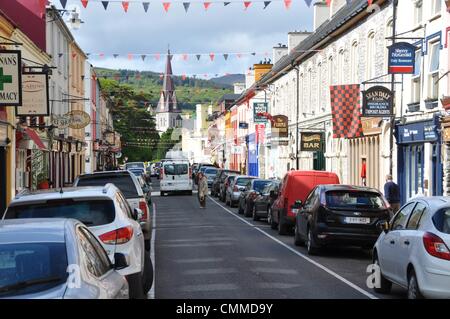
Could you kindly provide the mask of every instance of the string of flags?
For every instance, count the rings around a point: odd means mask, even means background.
[[[156,75],[150,75],[142,74],[139,72],[133,72],[135,73],[119,74],[119,73],[107,75],[93,75],[91,79],[96,80],[101,78],[106,79],[110,78],[118,81],[129,81],[131,78],[137,81],[146,78],[154,78]],[[184,73],[180,75],[165,75],[173,78],[181,78],[182,82],[190,78],[193,79],[209,79],[232,75],[229,73],[212,73],[194,74],[190,74]],[[164,79],[165,73],[159,73],[159,79],[162,80]],[[248,71],[246,75],[252,75],[252,71]]]
[[[254,3],[263,3],[263,9],[266,9],[273,2],[283,2],[286,10],[290,10],[293,0],[255,0],[249,1],[245,0],[213,1],[208,0],[192,1],[181,0],[171,1],[165,1],[161,2],[164,12],[168,13],[173,3],[181,3],[186,13],[188,13],[192,3],[201,4],[206,12],[212,5],[223,4],[223,7],[226,7],[233,3],[239,3],[243,5],[243,9],[246,10]],[[80,1],[83,8],[87,9],[90,2],[100,3],[103,7],[105,11],[109,8],[110,3],[119,4],[125,13],[127,13],[131,4],[135,5],[140,4],[146,13],[148,12],[151,1],[140,1],[142,0],[132,1],[108,0],[109,1],[97,0],[70,0],[73,1]],[[65,10],[68,0],[60,0],[61,5]],[[303,0],[309,8],[314,0]],[[330,6],[333,0],[326,0],[326,4]],[[374,0],[367,0],[370,7]],[[353,0],[346,0],[347,4],[350,4]]]

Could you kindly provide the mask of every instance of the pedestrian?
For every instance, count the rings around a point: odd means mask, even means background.
[[[362,186],[367,186],[366,179],[367,178],[366,173],[366,160],[364,157],[362,160],[361,172],[361,176]]]
[[[208,184],[207,177],[201,172],[199,172],[198,175],[198,196],[201,208],[205,208],[206,202],[206,197],[208,193]]]
[[[385,196],[391,207],[392,213],[394,215],[397,213],[400,208],[400,189],[398,185],[392,180],[392,175],[388,174],[386,177],[386,182],[384,186],[384,192]]]

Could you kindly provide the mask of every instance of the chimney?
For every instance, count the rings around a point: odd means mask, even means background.
[[[330,9],[327,5],[325,1],[320,1],[322,2],[316,2],[314,5],[314,31],[315,31],[325,22],[329,19],[330,13]]]
[[[254,68],[253,66],[255,77],[255,82],[257,82],[267,73],[271,70],[273,65],[269,63],[261,61],[259,64],[254,64]]]
[[[305,39],[312,33],[310,32],[305,32],[307,31],[301,32],[295,31],[293,32],[289,32],[288,35],[288,50],[289,54]]]
[[[288,47],[285,45],[281,45],[283,44],[279,43],[278,46],[273,48],[273,64],[275,64],[284,56],[288,54]]]

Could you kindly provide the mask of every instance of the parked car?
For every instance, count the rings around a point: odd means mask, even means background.
[[[225,177],[223,182],[220,183],[219,187],[219,195],[218,193],[219,199],[223,202],[225,202],[226,198],[226,193],[227,189],[233,182],[236,176],[240,173],[230,172],[223,177]]]
[[[127,162],[129,163],[125,163],[125,170],[136,169],[140,169],[145,170],[145,166],[144,162]]]
[[[248,182],[244,189],[241,193],[239,198],[238,213],[240,214],[244,214],[245,217],[250,217],[252,213],[253,209],[254,201],[259,194],[261,193],[265,186],[271,183],[271,180],[265,179],[253,179]]]
[[[226,204],[232,207],[239,203],[239,199],[241,194],[241,192],[245,190],[245,187],[250,180],[256,179],[256,177],[243,175],[239,175],[234,178],[234,179],[233,183],[229,185],[226,191],[226,201],[225,199]]]
[[[280,181],[276,180],[271,180],[271,182],[264,187],[260,194],[258,194],[254,200],[254,202],[252,214],[253,220],[257,221],[261,218],[268,218],[269,210],[275,200],[270,195],[271,192],[278,193],[280,184]]]
[[[200,172],[204,173],[205,169],[209,167],[215,168],[216,166],[212,164],[208,163],[201,163],[197,166],[195,174],[194,179],[196,186],[198,183],[198,173]]]
[[[214,179],[211,188],[211,195],[213,196],[220,197],[221,193],[221,188],[227,176],[231,174],[235,174],[235,175],[239,174],[239,172],[232,170],[222,169],[218,169],[217,174]]]
[[[371,188],[346,185],[319,185],[312,190],[304,203],[299,201],[292,206],[292,212],[297,214],[294,233],[294,239],[296,246],[306,243],[308,254],[317,254],[324,246],[359,246],[365,249],[372,249],[380,233],[379,224],[387,222],[390,217],[390,207],[383,195],[378,190]]]
[[[208,187],[211,188],[212,186],[213,181],[219,169],[214,167],[206,167],[206,168],[203,173],[207,177],[208,183]]]
[[[85,186],[103,186],[109,183],[113,183],[122,192],[133,211],[136,208],[140,209],[143,213],[142,218],[139,222],[143,230],[146,249],[148,251],[150,250],[151,230],[151,224],[152,220],[150,214],[150,210],[149,206],[151,193],[151,189],[147,188],[143,189],[143,187],[136,176],[132,173],[126,170],[124,171],[96,172],[91,174],[83,174],[77,177],[74,183],[74,187]]]
[[[93,234],[81,222],[70,219],[18,219],[0,221],[0,298],[38,299],[95,299],[99,298],[114,299],[129,298],[128,284],[125,277],[118,272],[128,266],[125,256],[120,253],[114,253],[114,265],[110,260],[102,246]]]
[[[143,298],[151,287],[153,280],[153,268],[149,253],[145,250],[143,232],[138,222],[143,212],[137,208],[132,210],[120,190],[112,184],[108,184],[103,187],[87,187],[55,189],[32,192],[16,196],[10,204],[4,214],[3,219],[50,218],[71,218],[82,221],[100,241],[105,249],[111,261],[114,262],[114,254],[118,252],[123,254],[129,258],[129,266],[118,271],[126,277],[129,284],[131,298]]]
[[[161,196],[171,193],[179,192],[183,192],[192,195],[193,184],[192,181],[189,161],[180,159],[180,160],[175,159],[173,160],[164,160],[162,164],[160,179],[160,188]]]
[[[339,178],[335,173],[322,171],[288,171],[282,181],[280,186],[280,190],[278,194],[272,193],[271,196],[275,199],[273,204],[269,211],[269,223],[272,229],[278,229],[278,234],[283,235],[288,234],[295,224],[296,215],[292,210],[292,205],[298,200],[304,202],[308,195],[315,186],[323,184],[339,184]]]
[[[376,242],[373,252],[373,260],[380,268],[380,286],[373,289],[379,293],[389,293],[393,282],[408,290],[408,298],[412,299],[429,298],[450,298],[450,197],[425,197],[413,199],[406,203],[392,219],[390,223],[384,224],[383,231]]]

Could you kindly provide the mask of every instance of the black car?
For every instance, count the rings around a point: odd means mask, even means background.
[[[268,216],[269,209],[272,205],[275,199],[273,196],[270,196],[271,192],[274,192],[271,194],[277,194],[280,186],[280,181],[275,180],[265,186],[261,193],[256,196],[253,207],[252,214],[253,220],[257,221],[261,218],[267,218]]]
[[[254,200],[262,191],[266,185],[272,182],[272,180],[264,179],[253,179],[246,184],[245,190],[241,192],[239,199],[238,212],[240,214],[244,214],[245,217],[250,217],[252,213]]]
[[[237,171],[230,170],[226,169],[219,169],[216,176],[213,181],[211,189],[211,195],[213,196],[220,197],[221,193],[222,185],[228,175],[232,174],[236,175],[240,173]]]
[[[379,225],[389,220],[390,214],[389,207],[386,200],[378,190],[371,188],[346,185],[318,185],[311,191],[304,203],[298,201],[293,205],[292,210],[297,212],[295,227],[295,245],[306,244],[309,254],[317,254],[323,246],[359,246],[365,249],[372,248],[378,238],[381,231]]]

